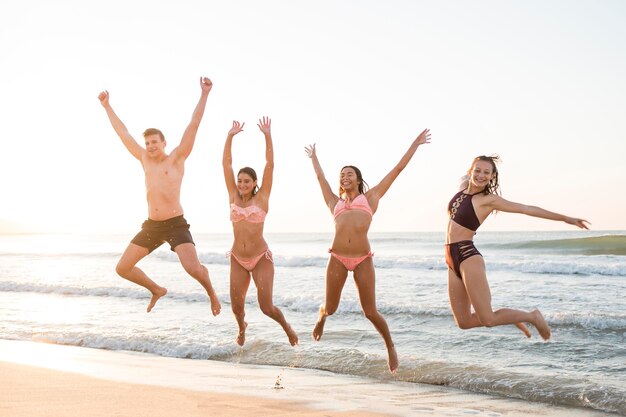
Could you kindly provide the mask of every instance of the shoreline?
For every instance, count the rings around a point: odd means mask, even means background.
[[[19,417],[45,415],[84,416],[115,415],[119,416],[204,415],[235,416],[242,415],[261,416],[265,415],[346,416],[464,416],[470,415],[499,416],[608,416],[615,415],[589,409],[565,407],[472,393],[452,388],[400,382],[385,382],[309,369],[240,364],[226,362],[163,357],[140,353],[0,339],[0,381],[4,399],[0,407],[0,415]]]

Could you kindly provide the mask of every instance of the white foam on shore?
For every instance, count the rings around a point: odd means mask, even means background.
[[[470,393],[456,389],[411,383],[385,382],[364,378],[339,375],[328,372],[294,368],[237,364],[215,361],[172,358],[133,352],[107,350],[0,339],[0,361],[16,363],[81,374],[102,379],[129,383],[162,386],[197,391],[221,392],[280,400],[299,400],[313,408],[343,411],[364,410],[398,416],[461,416],[474,415],[494,417],[499,416],[610,416],[605,413],[584,409],[559,407],[543,404]]]

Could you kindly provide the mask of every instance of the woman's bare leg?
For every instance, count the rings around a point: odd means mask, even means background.
[[[467,329],[475,327],[482,327],[483,325],[475,314],[471,313],[471,306],[465,285],[461,279],[457,277],[455,273],[449,269],[448,272],[448,289],[451,308],[458,327],[462,329]],[[525,335],[527,337],[531,337],[531,334],[525,324],[520,322],[515,324]]]
[[[230,273],[230,288],[231,308],[238,325],[238,334],[235,342],[242,347],[245,342],[245,334],[247,326],[247,322],[245,320],[245,301],[247,292],[250,282],[250,273],[237,262],[231,254],[230,259],[231,264]]]
[[[281,310],[273,304],[274,265],[271,261],[263,257],[257,264],[252,272],[252,276],[255,282],[257,289],[257,294],[260,310],[266,315],[279,323],[285,332],[292,346],[298,345],[298,337],[296,333],[286,320]]]
[[[345,284],[347,278],[348,272],[344,265],[339,261],[335,257],[331,256],[327,265],[326,276],[326,280],[325,303],[320,306],[318,319],[312,333],[313,339],[317,341],[321,339],[323,333],[326,317],[335,313],[338,307],[341,296],[342,290]]]
[[[550,329],[539,310],[534,310],[530,312],[506,308],[504,308],[493,311],[491,304],[491,295],[489,285],[487,280],[484,261],[482,256],[473,256],[461,263],[461,273],[468,297],[475,311],[474,315],[483,326],[490,327],[511,324],[516,325],[519,323],[530,323],[536,327],[541,337],[545,340],[550,339]],[[470,325],[475,323],[470,319],[468,322]]]
[[[376,306],[375,283],[375,271],[372,259],[370,256],[360,264],[354,271],[354,278],[358,290],[361,306],[365,315],[372,323],[383,338],[388,352],[388,364],[390,372],[395,372],[399,365],[398,359],[388,326],[385,319],[378,311]]]

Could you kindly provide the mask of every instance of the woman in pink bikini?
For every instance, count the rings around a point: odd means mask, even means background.
[[[229,253],[231,265],[230,272],[230,294],[232,310],[238,323],[239,331],[236,341],[240,346],[244,345],[247,324],[245,320],[245,297],[252,277],[256,285],[259,305],[262,312],[279,323],[287,334],[290,344],[294,347],[298,342],[298,336],[286,320],[280,309],[273,305],[273,291],[274,269],[272,254],[263,236],[263,227],[268,208],[273,179],[274,160],[271,133],[271,119],[264,117],[259,120],[258,126],[265,138],[266,148],[266,163],[263,175],[262,186],[258,188],[256,172],[252,168],[246,167],[240,169],[236,178],[232,166],[232,141],[234,136],[243,130],[244,125],[234,120],[226,140],[223,157],[223,170],[230,203],[230,216],[233,226],[234,240],[232,248]]]
[[[478,228],[493,211],[519,213],[541,218],[565,222],[587,230],[586,220],[566,216],[548,211],[538,207],[525,205],[504,200],[499,194],[498,170],[496,164],[499,160],[499,156],[478,156],[474,160],[468,172],[468,178],[462,183],[459,191],[453,196],[448,206],[449,221],[447,230],[446,249],[446,262],[448,266],[448,289],[451,308],[456,322],[459,328],[466,329],[485,326],[489,327],[512,324],[518,327],[528,337],[532,336],[524,323],[532,323],[544,340],[550,339],[550,328],[538,309],[529,312],[505,308],[493,311],[491,304],[491,295],[486,276],[485,264],[481,254],[475,247],[472,240]]]
[[[427,128],[416,138],[400,161],[382,180],[378,185],[368,189],[359,169],[353,166],[345,166],[340,173],[339,195],[334,194],[323,172],[317,157],[315,144],[305,147],[307,154],[311,159],[326,204],[335,218],[335,237],[329,251],[331,255],[327,265],[325,302],[320,306],[318,319],[312,333],[313,339],[319,341],[322,336],[326,318],[337,310],[344,285],[349,271],[352,271],[363,311],[383,338],[387,349],[389,370],[394,373],[398,367],[398,359],[387,323],[376,307],[375,288],[375,272],[370,245],[367,234],[374,214],[377,209],[380,198],[384,195],[400,173],[407,165],[419,146],[430,142],[430,134]]]

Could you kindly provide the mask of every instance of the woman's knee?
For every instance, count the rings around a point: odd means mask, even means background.
[[[132,270],[132,266],[122,262],[118,262],[115,269],[116,272],[119,276],[124,277],[128,276]]]
[[[365,316],[368,320],[373,322],[379,319],[380,318],[380,314],[375,307],[370,309],[364,309],[363,311]]]
[[[325,314],[325,315],[330,316],[334,314],[337,310],[338,306],[332,306],[324,305],[324,309],[323,310]]]
[[[482,313],[480,314],[476,313],[478,320],[483,326],[488,327],[492,327],[496,326],[495,320],[495,316],[492,311],[489,313]]]
[[[464,330],[465,330],[475,327],[471,325],[471,321],[470,320],[455,318],[455,322],[458,328]]]
[[[267,316],[272,317],[274,314],[275,310],[275,306],[271,303],[261,303],[260,302],[259,307],[262,313]]]
[[[245,314],[245,309],[243,304],[236,303],[232,303],[231,305],[231,309],[234,315],[237,316],[244,316]]]

